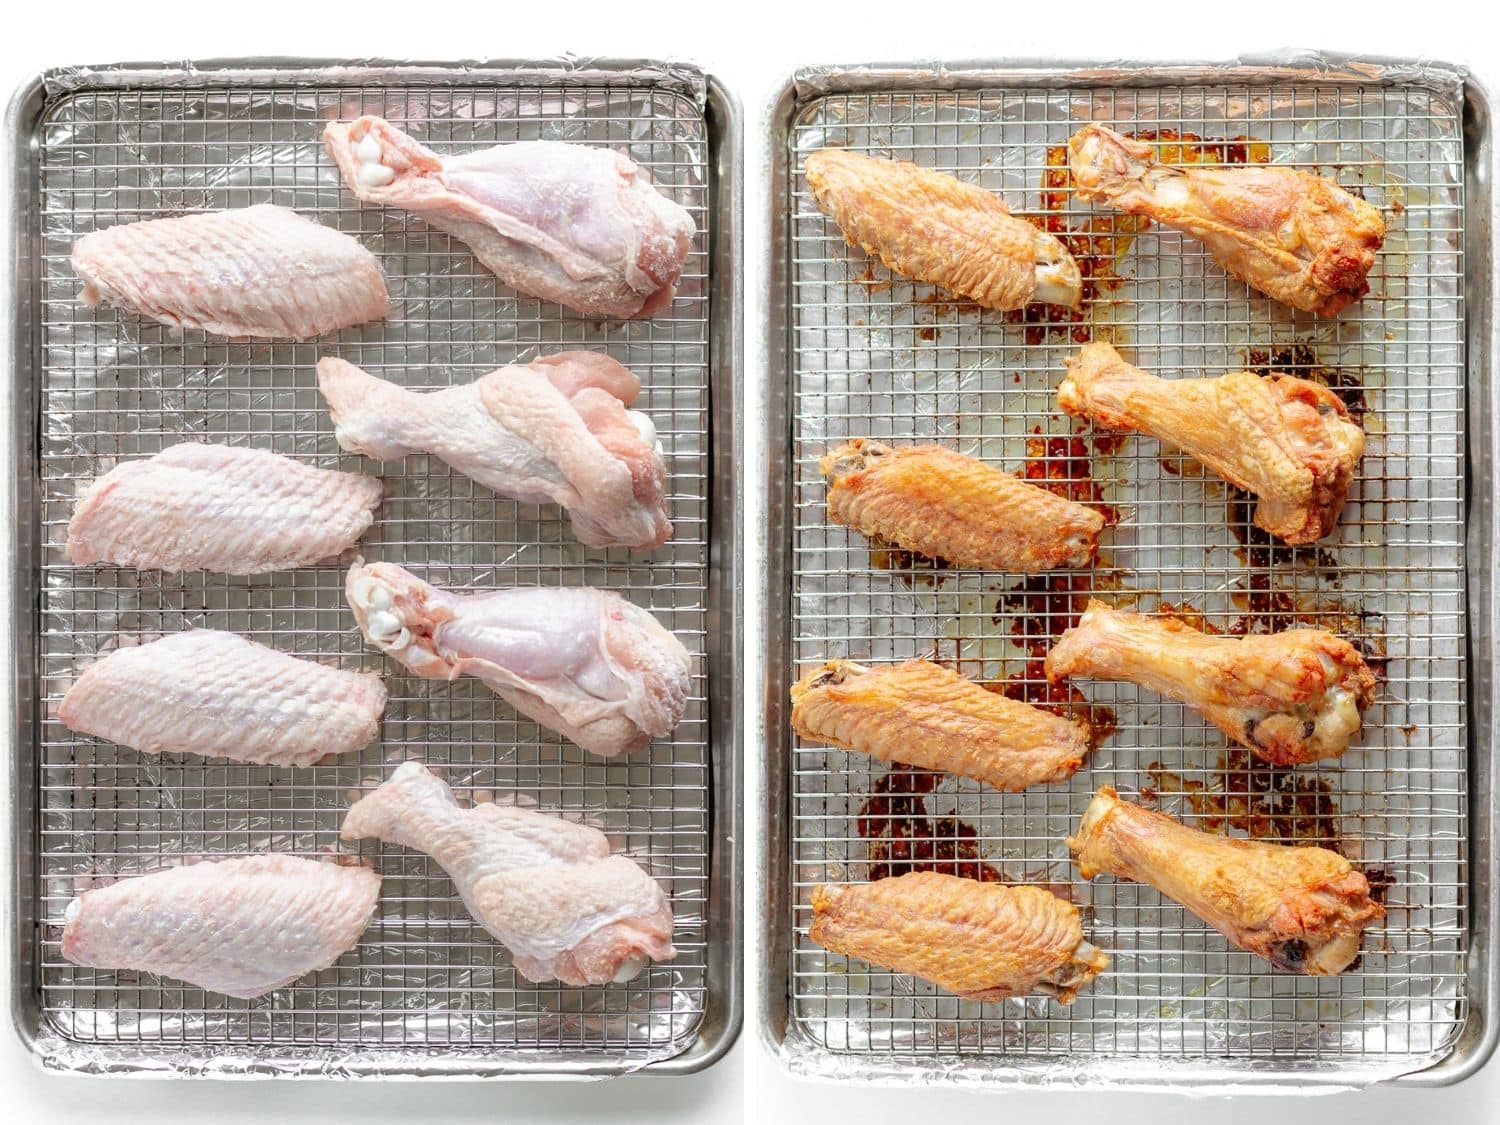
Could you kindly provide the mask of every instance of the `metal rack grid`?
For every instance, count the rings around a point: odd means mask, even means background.
[[[1460,105],[1428,88],[1341,85],[823,93],[796,107],[788,132],[786,193],[792,538],[787,613],[792,674],[826,659],[896,660],[925,655],[1035,697],[1043,687],[1038,656],[1091,595],[1153,611],[1172,605],[1218,628],[1270,631],[1309,621],[1350,636],[1372,659],[1384,682],[1357,745],[1341,760],[1287,774],[1251,765],[1191,711],[1125,684],[1080,684],[1089,705],[1112,711],[1117,727],[1069,784],[1005,795],[965,780],[909,772],[789,736],[791,927],[789,1015],[798,1036],[822,1050],[867,1058],[1066,1060],[1069,1067],[1132,1057],[1167,1064],[1213,1059],[1289,1072],[1371,1065],[1410,1070],[1446,1053],[1465,1019],[1467,780],[1465,764],[1463,154]],[[1073,202],[1060,158],[1070,132],[1092,119],[1129,131],[1258,138],[1271,160],[1332,176],[1382,209],[1390,227],[1366,299],[1332,322],[1291,312],[1227,277],[1192,239],[1159,228],[1140,232],[1126,250],[1102,240],[1124,231],[1101,211]],[[1209,375],[1259,365],[1347,384],[1346,399],[1366,408],[1367,452],[1339,531],[1316,548],[1273,548],[1250,528],[1250,506],[1148,437],[1099,441],[1056,411],[1064,358],[1088,338],[1112,339],[1133,362],[1166,377]],[[1063,845],[1095,788],[1106,783],[1209,830],[1336,845],[1356,864],[1389,877],[1385,923],[1367,933],[1361,962],[1338,978],[1279,974],[1146,886],[1078,878]],[[812,885],[895,873],[917,866],[1046,884],[1080,904],[1089,938],[1112,954],[1113,965],[1068,1009],[1039,997],[984,1006],[822,949],[807,939]],[[818,457],[853,436],[938,441],[1015,471],[1025,462],[1086,496],[1086,475],[1121,521],[1104,533],[1097,569],[1047,580],[934,568],[883,550],[826,519]],[[850,247],[808,195],[801,159],[825,144],[915,162],[999,191],[1020,214],[1064,227],[1099,283],[1079,324],[1054,310],[1025,327],[895,276]],[[933,786],[919,803],[907,795],[870,810],[870,798]],[[871,862],[890,834],[905,836],[882,866]],[[1217,157],[1247,155],[1208,144]]]
[[[40,479],[42,533],[37,958],[43,1026],[72,1043],[203,1055],[274,1044],[335,1050],[448,1047],[510,1058],[638,1066],[688,1047],[705,1013],[710,795],[705,638],[708,578],[708,138],[703,106],[681,92],[635,83],[494,86],[451,84],[284,86],[85,91],[58,99],[39,126]],[[258,1001],[237,1001],[144,974],[77,968],[58,952],[62,912],[71,896],[95,882],[185,860],[272,848],[311,856],[339,847],[337,829],[352,794],[410,756],[432,762],[457,787],[506,795],[597,824],[663,883],[675,907],[677,957],[622,986],[577,988],[519,980],[504,949],[473,923],[441,870],[423,855],[368,843],[359,850],[385,877],[375,920],[357,948],[330,968]],[[690,705],[673,737],[620,761],[596,759],[517,715],[474,680],[430,684],[367,651],[343,603],[340,566],[245,578],[72,567],[61,554],[75,492],[118,460],[148,455],[187,437],[265,448],[327,466],[380,474],[388,492],[361,550],[450,587],[593,584],[619,591],[675,631],[695,657]],[[476,263],[468,249],[402,212],[363,207],[347,193],[320,142],[324,123],[379,112],[441,154],[526,139],[568,140],[623,149],[695,217],[699,233],[671,313],[644,322],[598,323],[511,291]],[[570,347],[602,348],[638,373],[666,455],[674,535],[651,554],[581,548],[561,511],[504,501],[427,456],[379,465],[339,452],[316,386],[315,360],[331,353],[416,388],[470,380],[499,365]],[[390,693],[380,743],[316,768],[290,771],[145,755],[70,733],[50,716],[80,665],[119,642],[194,626],[230,629],[282,650],[384,674]],[[75,237],[118,222],[274,200],[359,238],[385,266],[395,307],[390,319],[311,342],[237,342],[176,331],[80,304],[67,257]]]

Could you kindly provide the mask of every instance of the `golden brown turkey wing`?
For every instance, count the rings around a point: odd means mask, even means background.
[[[1059,405],[1064,411],[1107,428],[1143,432],[1189,454],[1233,484],[1258,496],[1255,525],[1291,544],[1308,544],[1333,532],[1363,452],[1364,434],[1336,395],[1324,386],[1289,376],[1265,378],[1244,371],[1215,378],[1164,380],[1129,364],[1107,343],[1093,342],[1067,361],[1068,375],[1059,388]]]
[[[1075,260],[1055,237],[1012,215],[998,196],[953,177],[908,163],[869,157],[839,149],[822,149],[806,158],[807,182],[820,209],[834,219],[850,244],[859,246],[896,273],[931,283],[989,309],[1008,311],[1036,302],[1075,307],[1081,296],[1081,276]]]
[[[1288,306],[1332,317],[1368,292],[1367,276],[1386,232],[1380,211],[1327,179],[1279,166],[1177,168],[1155,163],[1153,148],[1096,124],[1075,132],[1069,143],[1070,168],[1080,197],[1151,219],[1198,239],[1230,274]]]
[[[1100,513],[962,454],[935,445],[893,448],[872,440],[854,439],[823,458],[820,468],[829,481],[828,510],[830,519],[907,550],[957,565],[1025,573],[1091,565],[1104,521]]]
[[[1232,738],[1274,765],[1287,766],[1342,755],[1361,726],[1361,711],[1373,704],[1376,680],[1360,654],[1347,642],[1321,629],[1294,629],[1275,634],[1237,637],[1207,635],[1179,621],[1116,610],[1091,600],[1078,625],[1066,631],[1046,656],[1045,669],[1050,682],[1079,677],[1133,682],[1195,708]]]
[[[1384,909],[1370,898],[1368,880],[1337,853],[1317,847],[1296,847],[1229,838],[1195,830],[1165,815],[1120,800],[1112,787],[1101,788],[1086,810],[1077,835],[1066,841],[1086,880],[1101,873],[1148,884],[1202,918],[1236,945],[1262,956],[1277,967],[1310,975],[1329,975],[1341,972],[1357,958],[1363,928],[1384,916]]]
[[[928,980],[964,998],[989,1001],[1042,992],[1066,1004],[1096,975],[1108,967],[1109,957],[1085,941],[1076,907],[1041,888],[986,883],[933,872],[915,872],[866,884],[826,884],[813,888],[811,939],[830,950]]]
[[[940,665],[921,659],[894,665],[867,667],[847,661],[833,661],[809,672],[791,688],[793,727],[802,737],[865,753],[882,760],[942,771],[984,782],[1004,791],[1020,791],[1032,785],[1065,780],[1077,771],[1092,746],[1089,726],[998,695]]]

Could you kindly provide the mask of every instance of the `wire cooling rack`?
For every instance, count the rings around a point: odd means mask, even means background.
[[[632,1067],[675,1054],[691,1043],[705,1012],[710,799],[705,632],[708,581],[708,139],[702,103],[680,91],[638,83],[471,86],[458,74],[422,85],[251,85],[84,91],[57,99],[38,126],[41,582],[37,955],[42,1026],[71,1045],[72,1058],[179,1055],[226,1059],[288,1044],[339,1063],[404,1046],[535,1065]],[[354,792],[412,756],[434,764],[458,788],[493,792],[596,823],[665,885],[675,908],[677,958],[619,987],[577,988],[519,980],[503,948],[474,924],[438,866],[417,853],[367,843],[359,850],[385,878],[374,924],[339,963],[258,1001],[237,1001],[144,974],[74,967],[58,951],[63,907],[88,885],[190,859],[271,849],[313,856],[338,848],[338,826]],[[515,585],[593,584],[618,591],[672,629],[695,657],[690,704],[674,736],[625,759],[605,763],[522,719],[474,680],[435,684],[410,677],[366,648],[344,604],[339,566],[248,578],[73,567],[61,554],[74,497],[82,485],[114,464],[189,438],[268,449],[326,466],[381,475],[388,491],[362,553],[407,566],[438,585],[474,590]],[[694,217],[699,233],[670,313],[648,321],[598,323],[511,291],[483,269],[466,248],[402,212],[358,205],[320,145],[324,123],[377,112],[440,153],[537,138],[623,149]],[[339,452],[315,379],[316,359],[330,353],[414,388],[469,381],[498,365],[571,347],[602,348],[640,375],[669,470],[673,539],[650,554],[581,548],[560,509],[516,505],[421,455],[381,466]],[[281,650],[384,674],[390,693],[381,743],[309,770],[277,770],[143,754],[71,733],[49,716],[81,666],[118,643],[194,626],[232,630]],[[390,319],[308,343],[232,342],[82,306],[68,259],[75,237],[126,221],[274,201],[355,236],[380,258],[396,305]]]
[[[792,545],[785,631],[794,674],[830,657],[882,661],[928,656],[1032,701],[1047,700],[1040,658],[1090,595],[1230,631],[1269,631],[1312,622],[1352,638],[1381,676],[1380,696],[1355,747],[1340,760],[1285,773],[1256,766],[1190,710],[1125,684],[1082,684],[1072,700],[1113,731],[1071,782],[1011,795],[790,738],[790,1036],[848,1061],[835,1074],[889,1073],[915,1058],[962,1070],[978,1060],[1053,1061],[1069,1074],[1131,1058],[1171,1064],[1213,1059],[1265,1074],[1376,1067],[1398,1074],[1446,1052],[1465,1019],[1467,794],[1465,762],[1463,149],[1459,103],[1449,95],[1418,87],[1297,86],[828,92],[798,103],[787,132],[786,183]],[[1064,359],[1090,338],[1112,340],[1133,363],[1170,378],[1246,369],[1285,371],[1334,384],[1367,428],[1367,453],[1338,531],[1321,545],[1294,549],[1272,544],[1250,526],[1251,503],[1148,437],[1109,438],[1080,429],[1055,408]],[[1271,161],[1333,177],[1383,210],[1390,229],[1366,298],[1335,321],[1292,313],[1226,276],[1191,238],[1112,217],[1072,200],[1063,147],[1072,131],[1092,119],[1161,142],[1168,160]],[[1336,847],[1384,888],[1387,919],[1367,933],[1360,963],[1339,977],[1316,979],[1276,972],[1146,886],[1078,877],[1064,845],[1095,788],[1106,783],[1212,831]],[[807,939],[810,888],[821,881],[863,881],[916,867],[1048,885],[1079,904],[1088,936],[1114,963],[1068,1008],[1039,997],[984,1006],[821,948]],[[1041,578],[938,569],[827,522],[818,458],[848,437],[940,442],[1104,507],[1111,520],[1096,569]],[[802,159],[829,144],[947,171],[1002,194],[1017,211],[1059,233],[1080,258],[1089,286],[1083,316],[1043,309],[1024,318],[985,312],[893,275],[847,244],[808,194]]]

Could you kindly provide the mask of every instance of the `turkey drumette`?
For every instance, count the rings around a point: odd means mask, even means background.
[[[1111,787],[1102,787],[1089,804],[1075,836],[1066,841],[1085,880],[1102,873],[1150,885],[1203,919],[1235,944],[1264,958],[1280,968],[1310,975],[1333,975],[1345,970],[1357,957],[1364,927],[1382,918],[1385,910],[1371,898],[1367,878],[1336,853],[1323,848],[1280,845],[1214,835],[1188,827],[1166,815],[1121,800]]]
[[[1075,133],[1069,143],[1070,170],[1080,197],[1154,220],[1198,239],[1230,274],[1288,306],[1332,317],[1368,292],[1367,276],[1386,232],[1380,211],[1327,179],[1280,166],[1210,167],[1178,168],[1154,162],[1152,148],[1094,123]]]
[[[1193,707],[1231,737],[1273,765],[1286,766],[1342,755],[1361,726],[1361,711],[1374,703],[1375,679],[1362,657],[1349,643],[1321,629],[1294,629],[1271,635],[1235,637],[1207,635],[1179,621],[1116,610],[1092,599],[1077,626],[1066,631],[1046,656],[1045,669],[1050,682],[1080,677],[1133,682]]]
[[[1257,495],[1255,525],[1291,544],[1308,544],[1332,533],[1364,448],[1364,432],[1349,416],[1343,402],[1325,386],[1290,376],[1263,377],[1244,371],[1213,378],[1165,380],[1127,363],[1110,344],[1094,341],[1067,361],[1068,375],[1057,391],[1061,410],[1109,429],[1145,432],[1193,457],[1233,484]]]

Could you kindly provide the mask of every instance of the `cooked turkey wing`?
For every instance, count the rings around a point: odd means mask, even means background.
[[[826,884],[813,888],[811,939],[829,950],[922,978],[969,1000],[992,1001],[1040,992],[1068,1005],[1085,985],[1108,966],[1109,957],[1085,941],[1076,907],[1040,887],[993,884],[932,872],[913,872],[864,884]]]
[[[921,555],[942,559],[955,565],[1027,573],[1092,564],[1104,519],[1097,512],[963,454],[935,445],[894,448],[872,440],[854,439],[824,457],[819,468],[830,483],[827,505],[831,520]]]
[[[1276,634],[1235,637],[1207,635],[1179,621],[1120,611],[1092,599],[1077,626],[1066,631],[1046,656],[1045,669],[1050,682],[1076,677],[1130,681],[1195,708],[1232,738],[1274,765],[1287,766],[1342,755],[1361,726],[1361,712],[1373,704],[1376,682],[1364,659],[1349,643],[1321,629],[1293,629]]]
[[[1077,835],[1066,841],[1085,879],[1104,873],[1150,885],[1203,919],[1235,944],[1261,956],[1280,968],[1311,975],[1331,975],[1343,971],[1357,958],[1363,928],[1384,916],[1384,909],[1371,899],[1367,878],[1332,850],[1242,840],[1201,832],[1162,814],[1120,800],[1112,787],[1100,788],[1085,812]]]
[[[1128,214],[1141,215],[1197,238],[1230,274],[1288,306],[1332,317],[1368,292],[1367,276],[1385,236],[1384,223],[1378,210],[1327,179],[1280,166],[1176,168],[1154,162],[1152,148],[1094,123],[1075,133],[1069,143],[1071,173],[1081,199],[1104,202]]]
[[[1093,342],[1067,361],[1068,375],[1058,389],[1061,410],[1111,429],[1144,432],[1190,455],[1233,484],[1258,496],[1255,525],[1291,544],[1307,544],[1330,534],[1335,528],[1363,452],[1364,432],[1348,415],[1343,402],[1326,387],[1291,376],[1263,377],[1243,371],[1214,378],[1164,380],[1129,364],[1107,343]]]
[[[959,179],[905,162],[874,158],[841,149],[821,149],[806,158],[806,178],[818,207],[837,222],[848,242],[879,258],[893,272],[935,285],[987,308],[1006,312],[1036,302],[1076,307],[1081,297],[1081,276],[1076,262],[1057,238],[1014,216],[998,196]]]
[[[929,661],[921,659],[872,668],[839,659],[812,670],[791,688],[793,727],[802,737],[865,753],[881,760],[946,772],[980,781],[1004,791],[1020,791],[1032,785],[1065,780],[1074,774],[1093,745],[1090,727],[984,689],[957,673]]]

